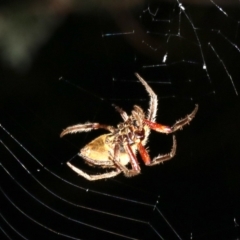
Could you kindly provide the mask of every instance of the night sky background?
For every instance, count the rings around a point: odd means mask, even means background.
[[[27,4],[20,7],[4,4],[0,8],[3,20],[7,23],[8,17],[19,11],[19,16],[25,16],[23,27],[25,33],[35,31],[30,38],[34,47],[29,49],[29,60],[13,64],[4,54],[6,47],[1,43],[0,90],[0,134],[1,230],[1,239],[172,239],[239,239],[240,209],[240,108],[239,99],[240,33],[239,29],[240,5],[238,1],[228,5],[219,5],[228,15],[211,3],[190,5],[184,4],[186,12],[179,13],[178,2],[148,1],[125,1],[121,4],[104,2],[86,6],[82,2],[68,1],[68,5],[58,5],[56,1],[43,1],[43,5],[37,1],[31,4]],[[159,108],[157,121],[163,124],[170,125],[192,111],[197,102],[199,110],[194,120],[181,131],[176,132],[177,144],[177,154],[171,161],[152,167],[145,167],[138,155],[142,174],[132,178],[126,178],[122,174],[112,179],[90,182],[74,173],[65,163],[70,160],[75,165],[91,174],[104,172],[100,169],[89,167],[77,154],[80,148],[105,131],[101,130],[73,135],[68,135],[61,139],[59,135],[64,128],[78,123],[93,122],[115,125],[123,120],[110,104],[114,103],[130,113],[134,103],[148,110],[149,96],[134,75],[137,71],[149,84],[159,97]],[[169,152],[172,145],[172,136],[152,132],[148,144],[151,157]],[[15,27],[7,42],[9,47],[20,42],[21,28]],[[168,54],[165,66],[148,67],[162,63],[163,55]],[[202,54],[208,71],[203,70],[204,62]],[[150,15],[148,7],[155,15]],[[38,32],[34,24],[40,27]],[[193,24],[198,30],[194,31]],[[107,35],[116,33],[126,34]]]

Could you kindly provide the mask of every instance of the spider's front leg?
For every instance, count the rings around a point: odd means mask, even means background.
[[[173,145],[170,153],[162,155],[159,155],[156,157],[151,161],[150,157],[147,151],[143,145],[142,146],[141,141],[138,145],[138,150],[140,154],[143,161],[144,161],[145,165],[149,166],[153,166],[157,164],[163,163],[165,161],[169,160],[175,156],[176,152],[176,148],[177,144],[176,143],[176,139],[174,135],[173,136]]]
[[[172,126],[171,127],[167,126],[154,122],[152,122],[146,119],[143,120],[145,124],[151,128],[151,129],[156,131],[158,132],[165,133],[167,134],[172,133],[180,129],[187,124],[191,123],[190,122],[195,116],[198,110],[198,105],[196,105],[193,111],[188,115],[184,118],[179,120]]]
[[[103,129],[108,130],[106,131],[114,132],[115,130],[116,129],[112,126],[96,123],[86,123],[84,124],[79,124],[68,127],[61,132],[60,137],[62,137],[67,134],[71,134],[81,132],[87,132],[92,130]]]
[[[114,104],[111,105],[116,109],[117,113],[118,111],[119,113],[125,122],[126,121],[127,121],[129,117],[125,111],[121,108]]]

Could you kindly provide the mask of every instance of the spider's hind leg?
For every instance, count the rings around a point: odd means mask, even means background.
[[[113,171],[101,174],[95,175],[90,175],[84,172],[70,163],[71,162],[67,162],[67,165],[74,171],[81,176],[90,181],[93,181],[102,179],[115,177],[117,175],[121,173],[122,172],[118,169],[115,171]]]

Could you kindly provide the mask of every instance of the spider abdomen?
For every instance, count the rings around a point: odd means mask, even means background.
[[[96,138],[80,150],[80,151],[79,155],[85,159],[88,164],[93,165],[106,166],[111,167],[109,166],[116,167],[111,159],[111,155],[113,155],[114,144],[111,142],[111,138],[113,138],[111,134],[105,134]],[[124,165],[127,165],[129,161],[129,157],[123,147],[121,148],[120,146],[119,158],[119,162]],[[136,147],[132,147],[135,148],[136,150]]]

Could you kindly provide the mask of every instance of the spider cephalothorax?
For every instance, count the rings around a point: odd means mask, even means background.
[[[120,114],[124,122],[119,123],[117,127],[96,123],[88,123],[71,126],[62,131],[61,136],[71,133],[85,132],[102,128],[110,132],[110,133],[101,135],[89,143],[83,148],[80,151],[79,155],[91,166],[98,166],[104,168],[111,168],[114,170],[102,174],[90,175],[68,162],[67,165],[74,171],[88,180],[96,180],[113,177],[123,172],[125,176],[130,177],[139,174],[141,170],[136,156],[137,150],[146,166],[152,166],[171,159],[175,155],[176,149],[176,140],[173,134],[173,145],[170,153],[162,155],[159,155],[151,160],[147,150],[144,146],[146,145],[151,129],[166,134],[172,133],[180,129],[191,121],[194,117],[198,109],[198,105],[196,105],[194,110],[184,118],[178,121],[171,127],[160,124],[155,122],[157,111],[157,107],[158,103],[157,96],[150,87],[145,80],[136,73],[136,76],[143,85],[150,96],[150,102],[148,112],[146,115],[140,106],[134,106],[130,116],[118,106],[113,105]],[[130,164],[130,168],[126,166]]]

